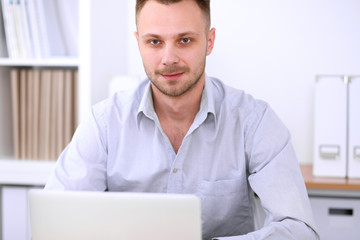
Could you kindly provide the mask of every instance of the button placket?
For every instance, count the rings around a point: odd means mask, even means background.
[[[185,158],[187,156],[183,154],[187,152],[186,151],[188,139],[188,136],[186,136],[183,141],[182,145],[179,150],[177,156],[176,154],[169,173],[168,192],[178,193],[182,193],[183,191],[183,179],[182,168],[184,160],[184,156]]]

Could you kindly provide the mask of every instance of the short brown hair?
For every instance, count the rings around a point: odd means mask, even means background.
[[[208,23],[208,27],[210,27],[211,20],[210,17],[210,0],[194,0],[197,4],[204,14]],[[149,0],[136,0],[136,22],[137,20],[137,16],[144,6]],[[162,4],[169,5],[175,3],[181,2],[183,0],[155,0],[158,2]]]

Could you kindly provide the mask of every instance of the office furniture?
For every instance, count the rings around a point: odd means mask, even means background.
[[[359,226],[360,220],[360,179],[342,178],[332,178],[314,177],[312,173],[313,167],[310,163],[309,165],[301,165],[301,168],[315,219],[320,235],[320,239],[329,240],[336,240],[341,239],[354,240],[359,238],[360,234],[360,230]]]

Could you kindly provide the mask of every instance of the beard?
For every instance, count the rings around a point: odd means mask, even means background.
[[[144,66],[146,74],[152,83],[160,92],[167,96],[172,97],[177,97],[182,95],[186,93],[191,90],[195,86],[196,86],[199,81],[204,73],[205,65],[205,61],[200,65],[192,72],[189,67],[185,66],[178,66],[174,65],[168,66],[164,68],[155,70],[156,71],[152,72],[145,66]],[[183,73],[184,76],[180,77],[188,77],[185,79],[180,79],[172,81],[167,81],[165,82],[160,80],[161,75],[170,75],[173,73]]]

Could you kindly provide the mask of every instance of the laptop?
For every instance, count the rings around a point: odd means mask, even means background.
[[[80,240],[84,239],[89,240],[142,240],[146,239],[155,240],[201,240],[201,212],[200,201],[195,195],[154,193],[132,193],[110,192],[64,191],[29,190],[30,226],[33,240]]]

